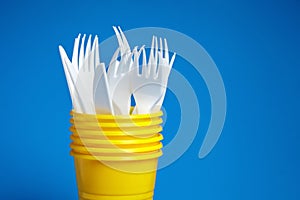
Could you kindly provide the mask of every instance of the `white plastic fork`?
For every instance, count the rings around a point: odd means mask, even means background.
[[[113,56],[109,65],[108,72],[108,82],[112,100],[113,104],[114,113],[117,114],[127,115],[130,113],[131,99],[130,82],[130,78],[129,74],[131,70],[132,62],[132,58],[131,60],[132,54],[129,45],[125,36],[120,28],[113,27],[118,41],[119,47],[115,52]],[[119,62],[118,57],[119,53],[121,58]]]
[[[79,52],[78,65],[78,74],[75,82],[75,86],[79,96],[82,102],[82,107],[83,105],[81,112],[83,113],[94,114],[95,112],[95,108],[93,100],[93,87],[94,71],[95,69],[93,60],[92,55],[93,57],[91,46],[91,35],[89,36],[85,50],[84,49],[86,35],[82,35],[84,36],[81,39],[81,43]],[[76,58],[72,59],[73,61],[77,60]],[[75,110],[78,112],[80,111]]]
[[[139,69],[138,62],[134,62],[135,76],[132,76],[131,83],[131,88],[136,104],[132,114],[142,114],[154,112],[160,110],[166,91],[167,81],[168,83],[168,77],[174,61],[176,54],[174,53],[172,57],[171,61],[169,61],[169,55],[167,43],[166,39],[164,40],[165,48],[163,48],[162,41],[160,37],[160,51],[158,51],[157,44],[157,38],[153,37],[148,65],[146,62],[146,56],[145,49],[142,49],[143,55],[142,74],[139,73]],[[135,51],[135,58],[139,59],[139,53]],[[155,54],[153,53],[155,47]]]
[[[166,37],[164,40],[164,48],[163,49],[162,40],[160,37],[160,47],[161,51],[158,52],[158,57],[159,55],[158,62],[158,74],[161,74],[162,76],[161,83],[166,87],[162,87],[161,90],[162,95],[158,102],[154,105],[151,109],[152,112],[156,112],[160,110],[164,99],[167,87],[166,88],[168,81],[169,75],[176,57],[176,55],[175,51],[170,61],[169,58],[169,52]]]

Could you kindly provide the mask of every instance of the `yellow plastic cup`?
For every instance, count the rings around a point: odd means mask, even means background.
[[[139,156],[124,157],[112,156],[97,156],[77,154],[72,151],[71,153],[74,157],[79,198],[81,200],[152,200],[153,198],[156,175],[156,170],[158,158],[162,154],[161,151],[153,153],[144,154]],[[104,163],[98,160],[105,160],[105,165]],[[107,163],[111,163],[108,166]],[[110,166],[115,166],[114,168]]]
[[[149,114],[122,116],[102,115],[89,115],[76,113],[72,111],[71,114],[73,118],[70,121],[72,125],[70,129],[72,132],[71,155],[74,157],[78,190],[80,200],[152,200],[153,198],[158,159],[162,154],[162,143],[160,142],[163,138],[161,134],[162,112]]]

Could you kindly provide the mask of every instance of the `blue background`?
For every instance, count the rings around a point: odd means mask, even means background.
[[[290,199],[300,199],[300,156],[299,107],[300,65],[300,2],[295,0],[267,1],[174,1],[105,1],[95,0],[75,1],[2,1],[0,9],[1,79],[0,78],[1,134],[0,193],[1,199],[23,200],[50,199],[77,199],[77,193],[73,163],[73,159],[69,154],[69,114],[71,103],[58,51],[58,45],[62,44],[70,55],[74,39],[78,33],[98,34],[101,40],[113,35],[112,25],[121,25],[124,30],[140,27],[152,26],[170,28],[188,35],[201,44],[215,61],[223,78],[227,93],[228,109],[226,121],[221,138],[209,156],[201,160],[196,157],[209,122],[210,110],[209,96],[200,75],[189,67],[181,67],[186,62],[179,58],[173,66],[187,77],[202,101],[201,114],[202,119],[197,137],[186,153],[172,165],[158,172],[155,195],[155,200],[178,199]],[[176,118],[170,115],[178,106],[175,96],[168,92],[165,105],[169,117],[165,127],[166,144],[176,132]]]

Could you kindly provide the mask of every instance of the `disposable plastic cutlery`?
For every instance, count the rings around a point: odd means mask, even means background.
[[[161,88],[161,92],[162,96],[161,97],[157,103],[151,109],[152,112],[156,112],[160,110],[164,99],[167,87],[168,80],[170,72],[174,62],[176,55],[175,51],[170,61],[169,58],[169,52],[166,37],[164,40],[164,44],[165,48],[163,53],[163,49],[162,40],[160,37],[160,44],[161,50],[162,51],[158,52],[159,59],[158,60],[158,74],[161,74],[161,82],[164,87]]]
[[[169,62],[169,55],[167,43],[166,38],[164,41],[164,48],[160,37],[160,52],[158,49],[157,38],[153,37],[148,65],[146,62],[146,56],[145,49],[142,49],[143,55],[142,71],[140,75],[139,71],[139,67],[138,62],[134,62],[134,68],[136,72],[131,79],[131,88],[136,104],[133,113],[136,114],[143,114],[152,112],[156,111],[160,109],[165,95],[168,78],[171,69],[176,56],[175,52]],[[136,50],[134,54],[138,61],[139,54]],[[153,52],[155,47],[155,53]]]
[[[176,54],[174,53],[170,61],[167,41],[160,38],[159,43],[160,48],[158,48],[158,42],[157,37],[153,37],[148,63],[146,57],[146,52],[144,46],[139,49],[136,47],[131,51],[129,44],[123,32],[120,27],[113,27],[116,35],[119,46],[112,57],[106,74],[105,64],[100,62],[99,47],[98,37],[96,35],[93,42],[91,34],[86,41],[86,35],[80,35],[75,39],[72,58],[72,63],[61,45],[59,49],[66,77],[72,100],[74,110],[80,113],[97,114],[130,115],[131,97],[133,94],[136,104],[132,114],[143,114],[153,112],[160,110],[166,91],[168,79]],[[142,52],[142,66],[140,71],[139,61]]]
[[[64,71],[66,76],[67,82],[71,96],[72,102],[74,108],[81,111],[82,109],[82,103],[80,99],[79,100],[79,95],[77,90],[75,86],[77,78],[78,72],[78,59],[75,50],[77,50],[77,55],[78,53],[78,49],[80,34],[79,35],[75,40],[74,44],[73,53],[72,64],[69,60],[65,51],[61,45],[59,46],[59,50],[61,57],[62,62]],[[74,62],[75,56],[77,59],[77,63]]]
[[[131,70],[132,62],[132,53],[126,38],[119,26],[118,28],[119,30],[116,29],[116,27],[113,27],[118,41],[119,47],[115,52],[113,56],[109,65],[108,72],[108,80],[109,88],[113,104],[113,107],[115,114],[121,114],[128,115],[130,111],[131,101],[131,96],[132,94],[130,90],[130,76],[129,74]],[[120,61],[117,59],[120,53]]]
[[[69,88],[72,97],[73,106],[76,112],[94,114],[97,112],[113,114],[111,100],[108,90],[106,73],[104,63],[100,63],[98,37],[96,36],[94,40],[92,47],[91,44],[91,34],[89,37],[84,51],[85,40],[86,36],[84,35],[81,40],[81,44],[80,49],[78,54],[80,35],[75,39],[72,59],[72,63],[68,58],[64,49],[60,45],[59,48],[60,52],[63,63],[64,69],[66,75]]]
[[[76,81],[76,87],[80,94],[83,101],[84,108],[84,112],[86,113],[93,114],[95,113],[95,107],[93,99],[94,93],[93,89],[94,73],[95,68],[93,60],[93,55],[91,52],[91,36],[89,36],[85,51],[84,52],[84,48],[85,40],[86,36],[85,35],[82,37],[79,55],[79,69],[78,78],[81,82]]]
[[[98,38],[94,39],[96,40],[97,39],[96,43],[95,54],[95,64],[96,68],[95,70],[94,91],[94,99],[95,103],[96,113],[101,114],[114,114],[111,97],[109,90],[108,81],[106,72],[105,65],[104,63],[100,63],[99,50]]]

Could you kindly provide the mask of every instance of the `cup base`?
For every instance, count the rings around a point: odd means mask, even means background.
[[[156,168],[158,158],[154,159],[133,161],[122,161],[107,163],[103,163],[97,160],[89,160],[76,157],[74,157],[77,183],[80,199],[85,200],[143,200],[152,199],[155,185],[156,174],[156,170],[148,171],[149,165],[152,169]],[[120,169],[115,169],[106,164],[109,164],[120,167]],[[134,170],[136,170],[134,174]]]
[[[119,195],[115,196],[109,195],[98,195],[81,192],[79,192],[79,199],[82,200],[153,200],[153,192],[149,192],[141,194],[129,195]]]

